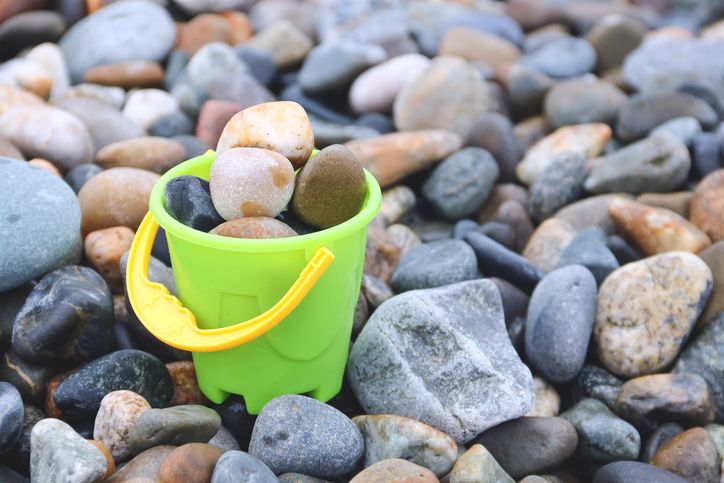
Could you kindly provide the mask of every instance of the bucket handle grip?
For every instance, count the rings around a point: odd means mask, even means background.
[[[149,211],[141,223],[134,238],[129,254],[126,278],[128,297],[132,307],[141,322],[156,338],[173,347],[194,352],[208,352],[224,350],[249,342],[271,330],[289,315],[304,298],[327,269],[334,259],[333,253],[325,247],[319,247],[294,283],[281,299],[267,311],[247,321],[234,325],[213,329],[201,329],[197,326],[194,314],[182,305],[181,301],[169,293],[166,287],[161,284],[149,280],[147,274],[151,248],[159,226]]]

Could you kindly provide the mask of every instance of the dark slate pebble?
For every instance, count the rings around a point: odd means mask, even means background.
[[[8,59],[20,53],[23,49],[47,42],[56,42],[62,35],[67,27],[63,16],[56,12],[46,10],[25,12],[15,15],[0,24],[0,60]]]
[[[353,120],[349,117],[338,112],[328,105],[323,101],[305,93],[299,84],[293,83],[284,89],[279,96],[279,100],[294,101],[301,105],[307,113],[315,116],[323,120],[331,123],[345,125],[352,124]]]
[[[567,460],[576,450],[578,439],[575,428],[565,419],[556,417],[522,417],[501,424],[486,431],[476,438],[475,442],[481,444],[487,449],[502,468],[512,477],[516,479],[554,467]]]
[[[516,182],[515,168],[520,159],[521,154],[517,139],[515,135],[514,128],[509,118],[499,113],[487,113],[480,117],[472,129],[469,139],[469,144],[487,150],[497,162],[500,174],[499,182]]]
[[[491,221],[482,225],[478,230],[481,233],[487,236],[512,251],[514,251],[518,248],[516,242],[516,234],[512,227],[505,223],[497,221]]]
[[[605,370],[597,366],[589,365],[584,365],[575,381],[574,390],[574,395],[576,399],[591,398],[597,399],[605,403],[608,407],[613,408],[616,399],[623,382]]]
[[[704,177],[714,171],[721,167],[721,149],[719,136],[715,133],[707,132],[703,132],[694,136],[692,143],[692,168],[696,176],[700,177]]]
[[[532,67],[551,77],[558,78],[568,78],[578,76],[592,71],[596,64],[596,52],[590,43],[583,39],[571,37],[564,37],[550,41],[536,50],[521,57],[520,62],[525,65]]]
[[[180,135],[172,137],[172,139],[182,144],[185,150],[185,158],[190,159],[205,154],[210,148],[198,137],[190,135]]]
[[[4,349],[10,346],[13,325],[17,314],[24,304],[28,294],[32,291],[33,285],[29,283],[1,293],[0,294],[0,353]]]
[[[524,331],[526,316],[530,299],[528,295],[513,285],[506,281],[499,278],[491,278],[500,291],[503,307],[504,316],[507,330],[510,339],[516,349],[522,353],[524,342]]]
[[[664,423],[653,431],[646,442],[642,452],[641,461],[645,463],[650,463],[656,453],[662,446],[679,434],[684,433],[684,428],[678,424],[674,423]]]
[[[525,258],[514,252],[488,237],[478,232],[471,232],[465,237],[465,241],[472,247],[477,257],[480,270],[487,276],[498,277],[511,283],[517,287],[527,292],[532,291],[545,274]]]
[[[220,404],[211,406],[220,415],[222,422],[222,426],[226,428],[234,437],[242,450],[246,451],[248,449],[250,440],[256,417],[249,414],[246,407],[244,399],[240,396],[235,395],[231,395],[227,400]]]
[[[167,183],[164,190],[164,205],[168,213],[183,224],[197,230],[208,232],[225,221],[214,207],[210,193],[209,182],[195,176],[188,175],[175,178]]]
[[[156,136],[170,138],[180,135],[191,135],[194,131],[194,123],[183,113],[178,111],[166,115],[159,118],[150,125],[148,129],[148,134],[151,136]]]
[[[150,354],[136,350],[120,350],[101,357],[82,367],[59,384],[53,396],[56,405],[65,416],[82,418],[95,416],[103,397],[110,392],[120,390],[130,390],[144,397],[152,407],[164,407],[170,400],[173,394],[173,382],[163,362]]]
[[[0,480],[4,483],[29,483],[30,481],[28,478],[13,470],[4,466],[0,466]]]
[[[337,478],[347,474],[355,469],[364,452],[364,441],[356,425],[342,413],[328,405],[308,397],[297,395],[286,395],[274,399],[265,405],[259,415],[255,424],[248,452],[260,459],[276,474],[288,472],[297,472],[322,478]]]
[[[0,381],[0,454],[5,453],[11,449],[17,442],[21,435],[23,424],[23,415],[24,411],[23,402],[20,394],[16,388],[10,383]]]
[[[679,476],[655,466],[643,463],[630,461],[619,461],[614,463],[610,463],[600,468],[595,474],[591,483],[687,483],[687,481]]]
[[[498,177],[499,170],[494,158],[485,150],[473,147],[468,147],[456,152],[447,158],[436,167],[423,185],[422,192],[427,201],[444,217],[451,220],[457,220],[477,213],[489,196]]]
[[[674,366],[673,372],[689,372],[698,374],[707,382],[716,411],[716,421],[720,424],[724,422],[724,313],[720,313],[717,317],[707,324],[699,334],[682,352]]]
[[[8,350],[0,358],[0,381],[7,381],[16,387],[20,393],[24,401],[31,403],[41,403],[45,395],[46,386],[51,377],[60,370],[50,365],[38,365],[27,362],[21,358],[12,350]]]
[[[646,136],[650,131],[664,122],[679,117],[690,116],[696,118],[705,129],[711,129],[717,124],[718,114],[704,101],[692,95],[680,92],[665,92],[663,93],[640,94],[630,99],[620,110],[617,121],[617,137],[624,141],[630,142]]]
[[[620,265],[624,265],[628,263],[640,260],[644,256],[638,250],[631,246],[628,242],[618,235],[610,235],[606,241],[606,245],[615,257]]]
[[[272,471],[263,463],[253,456],[247,453],[240,451],[226,451],[217,462],[210,483],[278,483],[279,481]]]
[[[37,422],[46,417],[42,410],[34,406],[29,405],[25,405],[24,412],[23,427],[19,438],[15,446],[9,455],[13,462],[13,466],[24,472],[28,471],[29,467],[31,448],[31,433],[32,429]],[[0,481],[6,481],[0,478]]]
[[[90,268],[79,266],[66,266],[47,274],[31,292],[15,320],[12,338],[12,346],[15,352],[27,361],[40,364],[62,361],[85,362],[105,354],[111,349],[114,318],[112,294],[107,284],[99,274]]]
[[[391,285],[395,292],[399,293],[411,290],[432,288],[478,278],[477,264],[475,254],[468,244],[460,240],[441,240],[435,242],[423,244],[407,252],[402,258],[391,279]]]
[[[563,152],[555,157],[547,169],[536,178],[529,191],[528,211],[533,219],[539,222],[550,217],[560,209],[579,198],[582,190],[582,186],[587,174],[586,167],[586,160],[582,154],[577,152]]]
[[[276,66],[273,58],[266,52],[253,47],[241,44],[234,48],[239,57],[249,69],[251,73],[256,79],[260,83],[266,86],[270,84],[276,75]]]
[[[574,378],[582,368],[586,355],[596,314],[597,292],[596,281],[589,270],[579,265],[570,265],[553,271],[544,277],[536,287],[531,297],[525,327],[525,350],[528,361],[546,380],[556,383],[566,382]]]
[[[97,174],[104,170],[96,164],[84,163],[76,166],[69,170],[64,179],[73,190],[77,194],[85,183],[96,174]]]
[[[598,227],[589,227],[576,234],[573,239],[561,254],[557,266],[560,267],[577,264],[586,267],[594,276],[599,286],[610,273],[619,267],[619,262],[611,251],[606,245],[606,235],[604,231]]]

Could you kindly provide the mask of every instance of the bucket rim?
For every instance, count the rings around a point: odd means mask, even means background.
[[[372,174],[364,169],[367,193],[360,212],[348,220],[332,227],[307,234],[275,239],[249,239],[226,237],[197,230],[185,225],[170,215],[166,210],[164,204],[164,188],[171,179],[188,174],[189,169],[212,163],[217,156],[215,151],[209,150],[204,154],[185,161],[175,166],[161,176],[152,189],[149,204],[150,211],[159,225],[170,235],[201,246],[228,251],[249,252],[263,252],[286,251],[319,247],[357,232],[367,227],[379,210],[382,198],[380,186]]]

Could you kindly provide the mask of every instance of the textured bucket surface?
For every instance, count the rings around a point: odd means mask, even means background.
[[[347,357],[352,324],[362,275],[368,224],[379,209],[381,195],[377,181],[367,172],[367,197],[360,213],[343,224],[307,235],[283,239],[261,240],[226,238],[193,230],[171,217],[163,207],[164,185],[174,177],[192,175],[207,179],[216,153],[211,152],[176,166],[162,177],[152,191],[150,205],[153,216],[166,232],[179,298],[195,315],[200,328],[209,329],[241,323],[266,311],[280,299],[295,281],[319,246],[324,246],[333,252],[335,260],[304,299],[284,321],[264,335],[248,343],[228,350],[193,354],[200,387],[209,400],[220,404],[231,393],[244,396],[249,413],[256,414],[267,401],[280,395],[292,393],[307,393],[320,400],[328,400],[340,390]]]

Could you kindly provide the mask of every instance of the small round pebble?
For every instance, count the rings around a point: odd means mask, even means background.
[[[308,161],[297,175],[291,206],[297,216],[306,223],[321,229],[328,228],[344,222],[355,216],[360,211],[367,192],[365,176],[361,163],[349,149],[340,145],[333,145],[325,148]]]
[[[273,218],[263,217],[246,217],[225,222],[214,228],[210,233],[226,237],[240,238],[263,239],[282,238],[296,236],[297,234],[293,229],[284,223]]]
[[[209,182],[212,201],[219,214],[227,221],[238,218],[263,216],[274,217],[284,210],[292,196],[294,188],[294,171],[289,160],[277,152],[256,148],[232,148],[220,154],[212,164]]]

